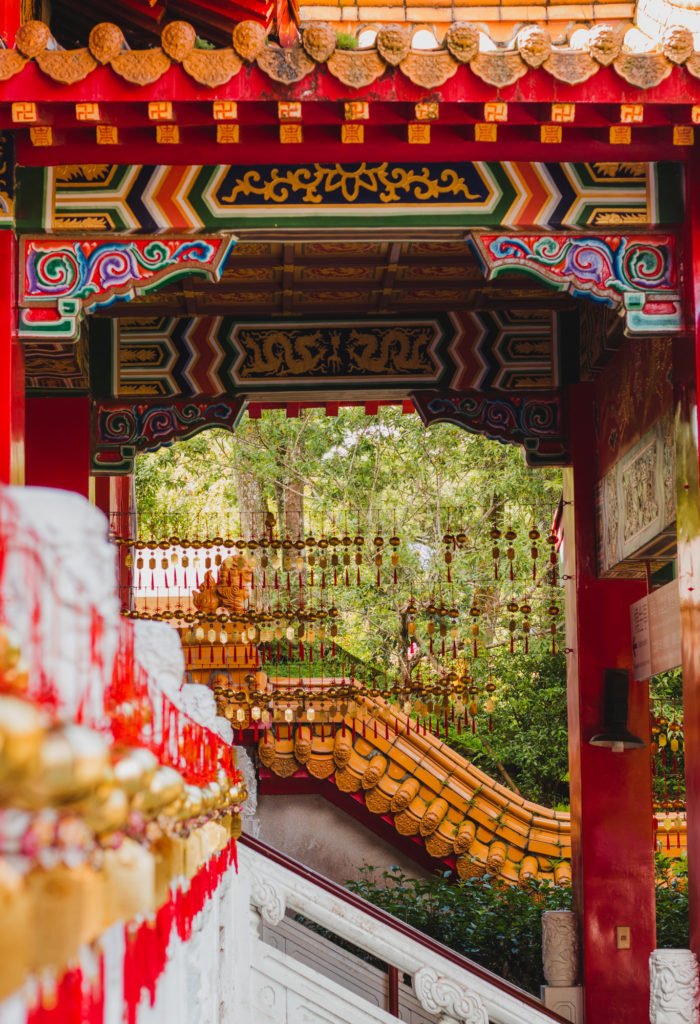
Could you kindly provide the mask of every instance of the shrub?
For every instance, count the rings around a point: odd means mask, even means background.
[[[534,880],[521,887],[507,885],[497,877],[487,875],[454,882],[449,872],[427,880],[409,878],[395,866],[377,878],[375,867],[363,866],[361,880],[346,883],[350,890],[499,976],[538,996],[543,979],[542,966],[541,917],[544,910],[571,909],[571,892],[569,888]],[[656,854],[657,948],[689,948],[687,864],[684,858],[671,859]]]
[[[656,853],[656,894],[657,948],[689,948],[689,920],[688,905],[687,862],[685,858],[669,858]]]
[[[570,905],[570,890],[546,882],[532,881],[523,887],[510,886],[490,875],[454,882],[449,880],[449,874],[426,880],[408,878],[396,867],[382,873],[380,882],[374,878],[374,868],[364,867],[361,880],[347,883],[352,891],[503,978],[537,995],[542,982],[541,939],[541,913],[549,909],[568,909]]]

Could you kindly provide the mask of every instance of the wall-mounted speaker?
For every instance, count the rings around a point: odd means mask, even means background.
[[[628,709],[629,671],[621,669],[605,669],[604,689],[603,730],[592,737],[589,741],[591,745],[611,748],[614,752],[621,752],[627,749],[643,748],[645,744],[643,740],[629,732],[627,728]]]

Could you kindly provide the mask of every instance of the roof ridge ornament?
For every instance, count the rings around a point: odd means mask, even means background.
[[[700,77],[700,51],[695,51],[692,31],[683,25],[666,25],[656,47],[644,53],[626,50],[620,26],[603,23],[593,25],[582,48],[553,46],[548,30],[536,22],[524,25],[510,45],[480,50],[478,25],[457,21],[449,27],[439,49],[423,50],[412,47],[412,28],[406,24],[385,24],[378,30],[375,48],[338,51],[335,26],[326,22],[309,23],[291,47],[268,41],[268,34],[261,24],[250,20],[236,24],[232,32],[232,49],[197,49],[195,28],[186,21],[169,22],[162,31],[161,45],[142,50],[128,50],[120,27],[110,21],[96,25],[90,33],[87,49],[58,50],[47,25],[38,21],[27,22],[18,30],[16,49],[0,51],[0,82],[19,76],[28,61],[36,61],[44,74],[58,82],[70,84],[88,77],[102,64],[133,84],[144,86],[159,80],[176,62],[190,78],[213,89],[229,82],[242,68],[235,55],[250,64],[256,62],[271,80],[290,85],[309,76],[318,65],[328,64],[329,72],[350,88],[362,88],[397,67],[414,84],[427,89],[437,88],[455,73],[460,64],[465,64],[486,83],[498,88],[513,84],[530,71],[541,67],[556,80],[575,85],[593,76],[600,67],[613,66],[617,74],[630,84],[645,89],[658,85],[678,66],[683,66],[695,77]]]

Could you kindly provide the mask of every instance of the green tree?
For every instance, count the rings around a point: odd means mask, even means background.
[[[420,715],[443,716],[443,691],[455,686],[446,676],[451,670],[463,680],[456,707],[460,716],[476,708],[477,735],[460,737],[463,749],[487,770],[510,780],[528,797],[560,803],[567,797],[563,661],[551,657],[553,621],[555,647],[562,647],[560,588],[551,586],[550,546],[545,543],[561,489],[557,469],[529,470],[519,449],[491,442],[447,424],[425,428],[417,417],[386,407],[374,418],[350,407],[334,418],[312,410],[290,420],[282,410],[243,420],[235,432],[211,431],[137,460],[137,492],[143,537],[262,534],[265,517],[274,514],[281,538],[364,538],[364,545],[303,549],[301,571],[289,573],[289,593],[269,595],[271,612],[276,600],[337,609],[337,644],[365,666],[364,675],[391,689],[401,704],[408,698]],[[327,663],[325,675],[343,671],[344,665]],[[317,672],[319,644],[311,652]],[[543,759],[544,773],[538,777],[536,763]],[[277,644],[265,651],[276,659]],[[493,732],[488,732],[490,699]],[[534,578],[532,548],[537,554]],[[495,682],[491,697],[484,689]]]

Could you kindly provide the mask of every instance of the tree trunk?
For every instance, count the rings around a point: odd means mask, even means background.
[[[235,482],[241,519],[242,535],[246,538],[255,538],[260,536],[265,529],[264,520],[267,509],[264,499],[263,488],[263,483],[259,476],[234,461],[232,469]]]
[[[304,537],[304,503],[303,484],[289,472],[285,472],[282,485],[284,513],[284,533],[293,541]]]

